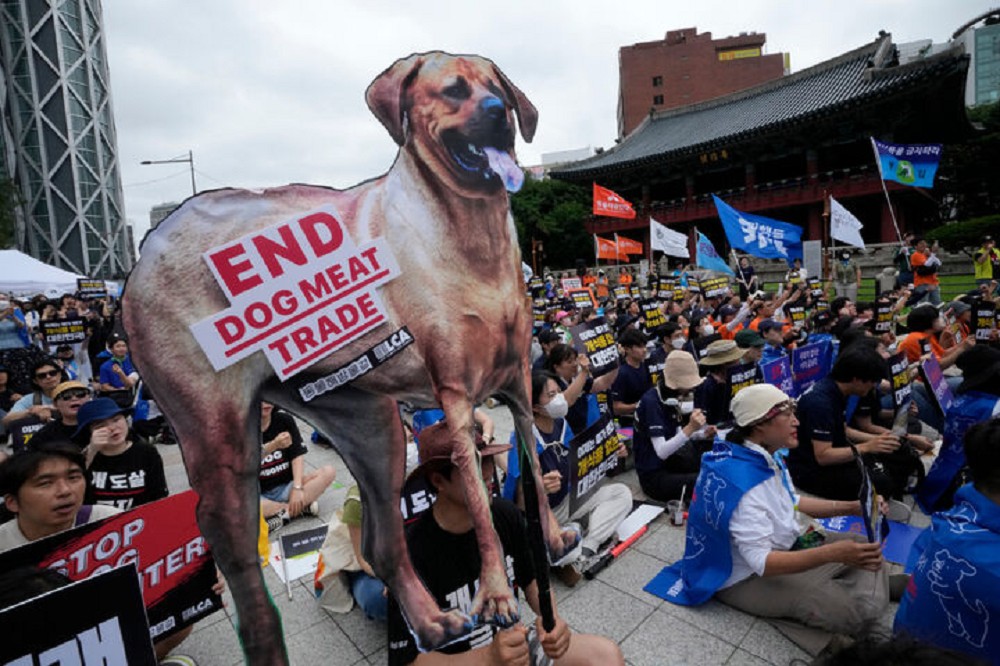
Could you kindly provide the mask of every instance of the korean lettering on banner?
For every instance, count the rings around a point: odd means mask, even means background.
[[[997,313],[996,308],[994,303],[986,301],[977,301],[974,308],[973,321],[975,333],[975,339],[978,341],[989,341],[997,325],[996,317]]]
[[[583,309],[589,307],[597,308],[597,303],[591,288],[582,288],[568,289],[567,296],[572,299],[573,304],[576,309]]]
[[[107,296],[106,283],[102,280],[95,280],[84,278],[77,278],[77,290],[80,297],[85,299],[98,298],[102,298]]]
[[[167,636],[222,608],[221,598],[211,590],[217,579],[215,565],[207,544],[196,523],[195,510],[198,498],[194,491],[189,490],[86,525],[78,527],[0,554],[0,571],[7,571],[16,566],[34,566],[58,570],[72,580],[81,580],[115,567],[136,564],[142,583],[143,597],[150,625],[150,637],[155,639]]]
[[[946,415],[954,401],[954,397],[947,383],[939,362],[933,354],[929,354],[921,363],[920,372],[928,389],[929,394],[942,415]]]
[[[86,332],[83,319],[77,318],[72,319],[61,319],[44,321],[40,322],[41,331],[46,344],[50,346],[81,343],[86,339]]]
[[[544,292],[544,281],[539,275],[535,275],[528,281],[528,288],[532,296],[536,297]]]
[[[824,296],[824,292],[821,281],[818,277],[807,277],[807,284],[809,288],[811,296],[815,299]]]
[[[436,495],[433,488],[426,479],[426,475],[418,475],[407,479],[401,492],[400,510],[404,523],[408,525],[416,520],[420,515],[431,507],[436,499]]]
[[[602,376],[618,367],[618,351],[616,342],[609,326],[603,317],[598,317],[588,322],[585,322],[571,328],[574,346],[579,353],[585,353],[590,361],[591,373],[594,377]]]
[[[582,280],[580,277],[573,277],[569,278],[562,278],[560,281],[562,288],[567,292],[573,289],[579,289],[583,287]]]
[[[595,394],[599,413],[611,417],[612,415],[611,405],[608,391],[602,391]]]
[[[666,318],[660,308],[660,300],[652,298],[641,301],[641,307],[643,315],[643,327],[647,335],[651,335],[658,327],[667,323]]]
[[[570,515],[574,514],[578,509],[596,490],[609,471],[616,468],[618,461],[618,450],[621,444],[614,422],[609,416],[605,415],[570,441],[569,450]]]
[[[376,289],[401,274],[385,238],[378,238],[358,247],[340,221],[333,206],[325,206],[300,217],[286,220],[207,251],[203,257],[230,302],[230,307],[193,324],[190,329],[217,372],[261,350],[281,380],[289,378],[388,321],[387,312]]]
[[[805,321],[806,317],[805,308],[802,306],[791,306],[786,309],[790,319],[793,324],[799,324]]]
[[[825,312],[830,311],[830,305],[828,301],[824,299],[819,299],[814,302],[813,308],[815,312]]]
[[[771,384],[782,390],[785,394],[792,398],[797,397],[797,395],[789,357],[785,356],[760,366],[763,378],[763,382]]]
[[[725,296],[729,291],[730,287],[728,278],[724,276],[699,280],[699,285],[704,297],[708,298]]]
[[[897,411],[912,400],[910,381],[909,363],[904,353],[898,353],[889,358],[891,376],[894,406]]]
[[[535,300],[532,306],[534,326],[536,328],[541,328],[545,322],[545,317],[547,310],[547,306],[544,300]]]
[[[133,564],[115,568],[46,593],[22,603],[0,610],[0,625],[11,640],[0,641],[0,663],[12,666],[42,664],[127,664],[131,666],[155,666],[157,662],[152,647],[138,576]]]
[[[763,375],[758,365],[754,364],[741,364],[727,369],[727,383],[730,398],[734,397],[742,389],[755,384],[763,382]]]
[[[692,293],[702,293],[701,281],[697,278],[689,276],[687,279],[688,285],[686,290]]]
[[[883,300],[876,301],[876,313],[875,332],[878,333],[890,332],[892,330],[893,316],[893,306],[890,302]]]
[[[673,301],[675,297],[675,281],[672,279],[660,277],[658,281],[657,288],[655,292],[656,296],[662,300],[667,301]]]
[[[828,341],[823,341],[792,350],[791,363],[796,395],[800,395],[810,388],[813,384],[822,379],[829,373],[832,365],[832,344]]]
[[[626,299],[630,297],[630,290],[628,286],[618,286],[613,289],[614,296],[616,300],[622,300]]]
[[[629,289],[629,294],[631,298],[641,298],[641,290],[639,286],[632,284]]]

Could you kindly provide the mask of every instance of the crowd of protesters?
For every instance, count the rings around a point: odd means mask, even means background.
[[[895,256],[896,269],[872,301],[858,302],[861,272],[850,251],[835,255],[827,281],[817,284],[797,261],[776,288],[766,290],[751,260],[742,257],[727,288],[702,289],[706,274],[686,264],[664,275],[636,276],[629,268],[588,270],[570,276],[594,297],[589,306],[579,307],[555,274],[528,284],[536,315],[531,363],[531,404],[543,492],[561,525],[578,533],[578,544],[551,571],[569,586],[614,542],[614,530],[633,509],[633,500],[682,503],[689,509],[687,552],[676,568],[675,604],[698,605],[713,597],[742,611],[776,620],[784,633],[813,655],[832,652],[866,636],[892,599],[902,600],[895,629],[925,643],[995,660],[1000,643],[987,620],[998,609],[996,571],[1000,541],[1000,420],[1000,347],[996,328],[974,318],[987,304],[1000,311],[995,268],[1000,258],[989,238],[974,255],[977,288],[942,305],[935,250],[911,235]],[[100,507],[86,521],[160,499],[169,493],[157,445],[172,443],[169,427],[143,388],[109,299],[85,300],[69,294],[59,299],[0,300],[0,415],[15,454],[0,466],[0,484],[8,520],[0,526],[0,552],[75,525],[83,506]],[[480,566],[461,483],[438,436],[439,409],[414,413],[403,407],[411,468],[407,483],[419,482],[438,500],[410,523],[407,538],[415,567],[443,609],[461,589],[473,597]],[[305,445],[294,417],[266,403],[261,404],[261,510],[270,531],[298,516],[318,514],[318,499],[334,480],[333,467],[304,470]],[[342,561],[326,562],[342,580],[348,603],[327,606],[343,613],[354,599],[374,621],[387,622],[390,664],[423,663],[398,607],[361,551],[361,497],[355,485],[332,521],[327,547],[338,537]],[[516,582],[536,611],[538,590],[527,541],[517,442],[497,444],[490,417],[476,409],[477,442],[492,503],[493,519]],[[521,663],[543,653],[558,663],[623,664],[620,649],[603,637],[572,633],[555,611],[556,629],[485,626],[447,649],[449,654],[468,651],[491,663]],[[803,519],[862,514],[863,484],[871,483],[887,516],[905,522],[917,503],[934,514],[931,528],[915,545],[913,578],[892,577],[878,541],[820,531]],[[601,419],[612,419],[623,441],[618,469],[634,469],[642,495],[611,478],[571,512],[568,461],[575,437]],[[829,355],[827,371],[797,397],[763,371],[807,348],[820,348]],[[617,367],[597,375],[575,327],[607,323],[618,351]],[[86,338],[69,345],[46,345],[40,322],[82,318]],[[32,499],[37,478],[56,479],[46,509]],[[161,663],[185,635],[156,646]],[[928,364],[945,374],[938,384],[922,367]],[[951,404],[942,404],[940,385],[955,393]],[[899,401],[899,386],[907,385],[910,398]],[[965,582],[978,574],[979,594]]]

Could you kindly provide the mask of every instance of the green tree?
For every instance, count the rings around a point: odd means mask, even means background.
[[[23,202],[17,187],[12,180],[5,178],[0,178],[0,248],[8,248],[14,245],[16,238],[16,218],[15,211]]]
[[[549,179],[539,180],[527,177],[520,191],[511,196],[511,207],[524,260],[530,264],[532,255],[531,240],[542,240],[544,255],[538,257],[539,269],[543,264],[554,269],[572,269],[577,258],[592,262],[594,252],[593,239],[583,226],[591,208],[587,189],[571,183]]]

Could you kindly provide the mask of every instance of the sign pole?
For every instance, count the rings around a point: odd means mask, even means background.
[[[880,181],[897,237],[900,243],[904,243],[902,237],[887,189],[881,167],[881,162],[874,137],[870,137]]]

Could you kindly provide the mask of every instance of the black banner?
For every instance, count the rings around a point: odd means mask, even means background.
[[[11,434],[11,440],[13,452],[17,453],[23,450],[28,443],[35,434],[44,427],[45,422],[35,415],[30,415],[12,422],[6,427],[7,432]]]
[[[597,304],[596,300],[590,288],[577,288],[568,290],[567,294],[571,298],[575,308],[581,310],[588,307],[596,308]]]
[[[0,663],[12,666],[31,666],[35,664],[98,664],[140,666],[155,666],[156,662],[142,599],[138,573],[134,564],[120,567],[33,598],[29,601],[0,610],[0,623],[8,639],[0,641]]]
[[[735,396],[738,392],[744,388],[755,384],[762,383],[763,377],[758,365],[754,364],[741,364],[727,369],[727,384],[729,391],[730,399]]]
[[[657,328],[667,323],[667,319],[660,309],[660,300],[651,298],[641,301],[641,307],[643,316],[642,325],[647,335],[652,335]]]
[[[108,296],[104,280],[94,280],[82,278],[77,278],[77,286],[78,294],[82,299],[101,298]]]
[[[280,547],[285,558],[288,559],[319,550],[323,543],[328,533],[328,525],[322,525],[318,527],[300,531],[292,534],[284,535],[280,536]]]
[[[83,342],[86,338],[86,333],[83,319],[76,318],[74,319],[64,319],[41,321],[40,326],[45,343],[50,346],[54,346],[64,344],[73,344]]]
[[[700,280],[700,288],[705,298],[721,297],[727,295],[730,289],[729,281],[728,277],[723,276],[719,277],[714,277]]]
[[[630,290],[628,286],[618,286],[614,288],[614,296],[616,300],[624,300],[630,297]]]
[[[805,307],[800,306],[789,306],[786,310],[793,325],[800,324],[805,321],[806,317]]]
[[[992,302],[984,301],[977,301],[973,309],[972,322],[976,341],[989,341],[997,325],[996,318],[996,310],[995,306]]]
[[[688,275],[687,282],[687,291],[693,293],[702,293],[701,282],[696,278]]]
[[[639,286],[632,284],[629,289],[629,295],[634,299],[641,298],[641,291]]]
[[[612,371],[618,367],[618,352],[616,342],[609,326],[602,316],[570,328],[573,338],[573,343],[578,352],[586,354],[589,358],[592,377],[598,377]]]
[[[307,402],[367,374],[387,361],[411,344],[414,339],[405,325],[391,334],[359,356],[325,376],[318,379],[313,379],[298,388],[299,393],[303,401]]]
[[[569,485],[570,515],[575,514],[577,510],[593,493],[610,470],[616,467],[619,459],[617,453],[621,445],[613,420],[605,415],[581,433],[573,438],[569,445]]]
[[[889,358],[894,407],[897,411],[912,400],[911,393],[909,365],[908,361],[904,353],[898,353]]]
[[[814,299],[824,297],[824,291],[820,279],[817,277],[809,277],[807,280],[807,284],[811,295]]]
[[[880,333],[889,332],[892,330],[893,316],[893,306],[891,302],[881,300],[876,302],[875,319],[875,332]]]
[[[821,299],[814,301],[814,307],[813,305],[814,312],[824,312],[830,310],[830,305],[828,301]]]
[[[535,301],[533,304],[533,316],[534,328],[541,328],[545,322],[545,316],[547,311],[547,307],[544,301]]]
[[[657,282],[656,288],[654,292],[655,296],[664,301],[673,301],[675,298],[675,281],[670,278],[664,278],[660,277]]]

